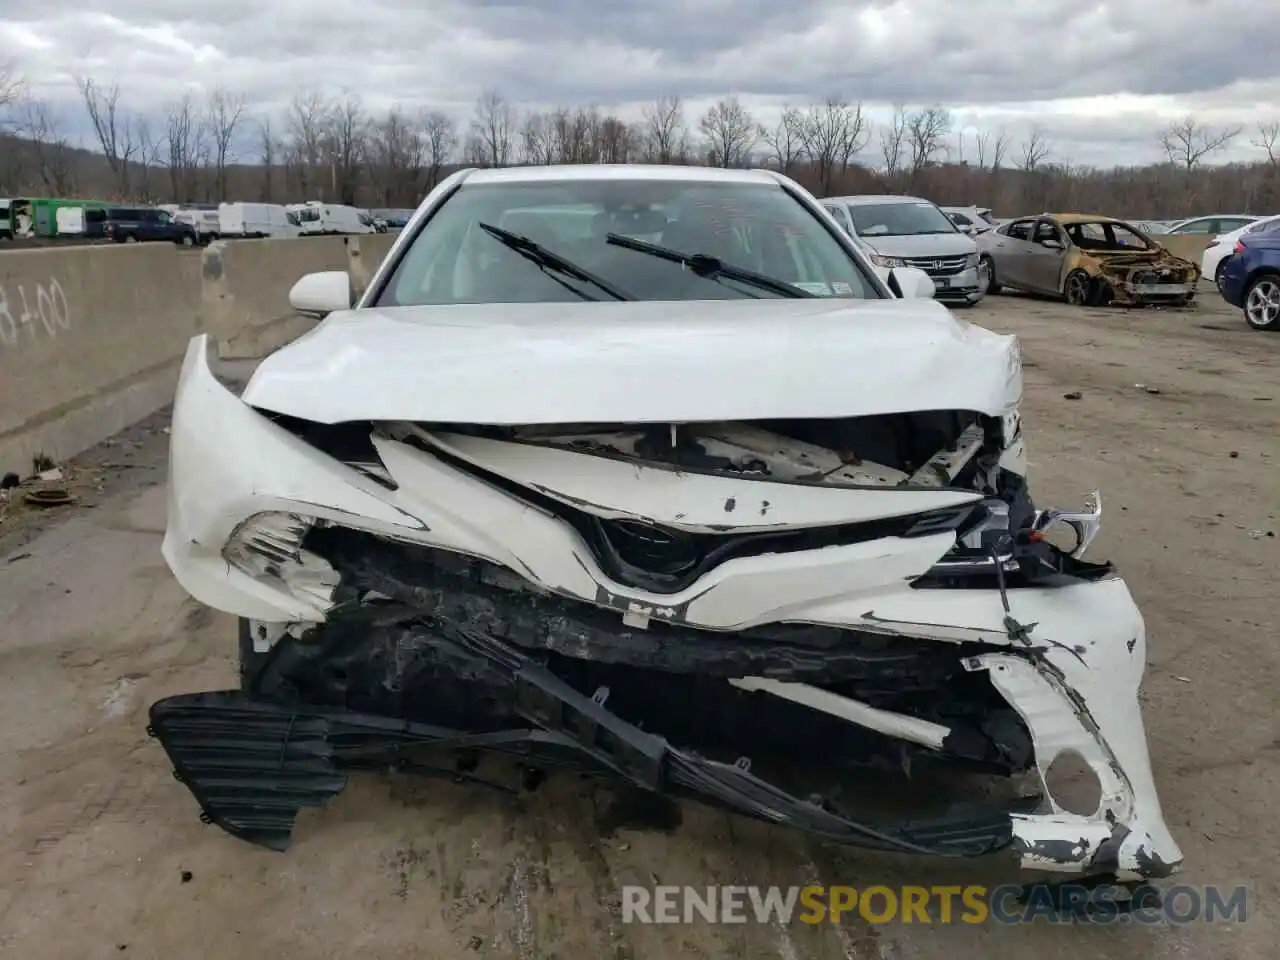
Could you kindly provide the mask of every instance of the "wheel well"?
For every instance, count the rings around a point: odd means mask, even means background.
[[[1246,291],[1255,283],[1259,280],[1270,275],[1280,281],[1280,269],[1269,265],[1265,265],[1254,268],[1247,276],[1242,289]]]

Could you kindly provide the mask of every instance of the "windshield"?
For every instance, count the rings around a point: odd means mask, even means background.
[[[862,237],[919,235],[957,232],[951,221],[934,204],[924,201],[862,204],[850,204],[848,210],[853,219],[855,229]]]
[[[822,221],[777,184],[622,179],[464,185],[439,208],[415,238],[376,301],[377,306],[474,303],[563,302],[581,299],[561,279],[595,297],[599,291],[580,281],[549,273],[481,227],[484,223],[527,239],[638,300],[701,300],[775,297],[781,294],[727,276],[709,277],[675,262],[607,241],[611,232],[684,254],[714,257],[726,267],[749,271],[792,285],[813,295],[866,299],[884,296]]]

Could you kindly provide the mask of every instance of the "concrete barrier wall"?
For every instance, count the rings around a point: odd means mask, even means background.
[[[192,335],[206,330],[216,337],[221,357],[258,358],[283,345],[314,325],[290,311],[287,298],[291,285],[305,273],[329,269],[350,269],[357,287],[363,287],[395,238],[390,234],[355,238],[323,237],[288,240],[235,241],[193,251],[162,243],[0,251],[0,473],[31,474],[33,459],[40,455],[59,461],[79,453],[170,403],[181,358]]]
[[[311,328],[315,321],[295,314],[288,305],[288,292],[298,278],[307,273],[324,270],[350,270],[356,287],[362,291],[396,237],[392,234],[353,237],[312,237],[289,241],[271,240],[237,241],[214,246],[206,257],[204,300],[209,329],[218,341],[218,355],[224,359],[243,359],[263,357]]]

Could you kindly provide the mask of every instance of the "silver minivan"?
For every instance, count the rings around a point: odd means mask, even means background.
[[[889,268],[909,266],[923,270],[934,281],[936,299],[963,305],[973,305],[985,295],[987,284],[976,245],[972,239],[959,231],[947,216],[932,202],[918,197],[887,195],[861,195],[825,198],[821,202],[843,228],[860,239],[874,251],[873,262],[878,266]]]

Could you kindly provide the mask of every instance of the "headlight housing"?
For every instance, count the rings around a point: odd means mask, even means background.
[[[966,258],[966,267],[971,268],[976,268],[980,263],[980,254],[977,252],[969,254]]]
[[[224,547],[222,556],[230,565],[255,579],[284,587],[294,597],[322,614],[331,604],[340,579],[328,562],[303,548],[303,540],[316,523],[313,518],[280,512],[264,512],[253,515],[238,526]]]
[[[890,269],[904,267],[906,264],[902,258],[885,256],[877,254],[871,254],[870,257],[874,265]]]

